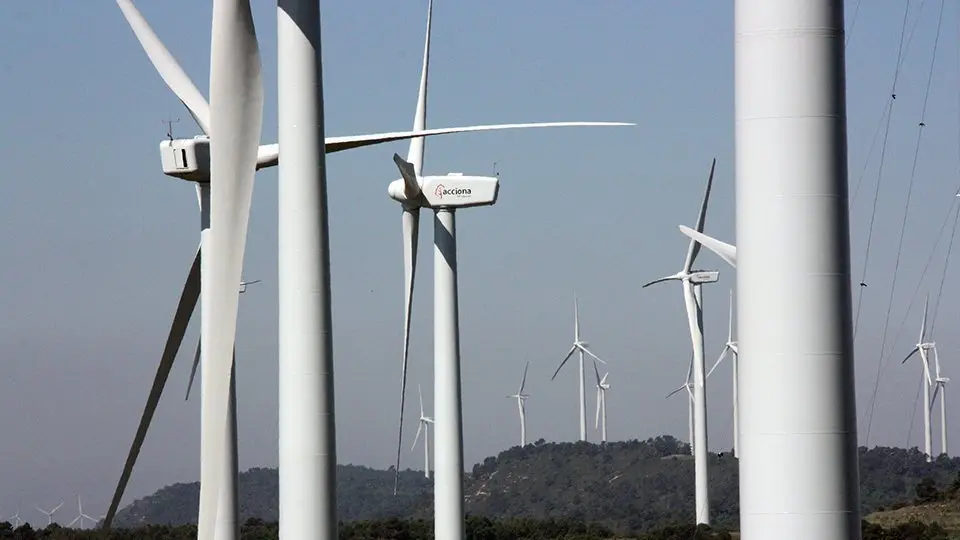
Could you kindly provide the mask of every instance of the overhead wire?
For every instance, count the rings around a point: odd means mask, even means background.
[[[882,376],[887,340],[890,329],[890,320],[902,256],[903,242],[914,188],[916,181],[916,172],[922,145],[926,114],[940,40],[945,4],[945,0],[941,0],[937,25],[921,110],[907,192],[903,207],[903,216],[899,233],[893,276],[885,316],[874,387],[868,411],[866,434],[866,442],[869,443],[877,395]]]
[[[958,226],[960,223],[960,208],[957,204],[960,193],[960,187],[958,187],[954,195],[951,208],[957,207],[957,211],[955,215],[952,229],[937,294],[935,298],[935,304],[933,316],[931,323],[931,335],[933,335],[941,303],[942,294],[949,269],[950,261]],[[957,28],[955,75],[956,77],[955,81],[960,84],[960,10],[956,10]],[[960,170],[960,90],[957,93],[957,144],[958,170]]]
[[[891,87],[890,96],[887,103],[886,119],[880,154],[880,160],[876,187],[874,195],[865,250],[863,266],[858,294],[857,306],[854,315],[853,338],[856,339],[863,297],[863,291],[865,287],[869,265],[869,257],[871,249],[881,183],[883,177],[884,165],[892,115],[892,109],[896,96],[896,91],[901,69],[904,53],[904,47],[910,3],[908,0],[905,6],[898,49],[898,54]]]

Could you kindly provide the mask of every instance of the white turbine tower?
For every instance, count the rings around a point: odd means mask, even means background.
[[[734,0],[734,60],[736,207],[736,239],[743,256],[737,267],[737,301],[740,395],[740,530],[743,540],[859,540],[861,535],[852,316],[845,79],[844,2],[840,0]]]
[[[424,476],[429,479],[430,477],[430,424],[435,423],[432,418],[426,416],[423,403],[422,392],[418,384],[418,391],[420,402],[420,412],[419,423],[415,438],[411,448],[411,452],[415,447],[420,437],[421,431],[423,431],[424,441]]]
[[[945,401],[946,385],[950,379],[941,375],[940,366],[937,349],[933,348],[935,368],[934,390],[929,407],[932,408],[939,398],[940,407],[941,439],[941,454],[948,456],[947,433],[947,410]]]
[[[41,513],[47,517],[47,524],[48,526],[53,523],[53,515],[63,506],[64,502],[62,502],[50,510],[46,510],[37,506],[36,509]]]
[[[601,442],[605,443],[607,439],[607,425],[606,402],[605,398],[607,390],[611,387],[607,380],[609,373],[605,373],[601,379],[596,362],[593,362],[593,365],[596,377],[597,399],[595,425],[595,429],[601,428]]]
[[[525,384],[529,365],[529,360],[525,366],[520,386],[517,394],[505,396],[508,398],[513,398],[517,400],[518,412],[519,410],[521,441],[520,446],[525,448],[526,442],[525,404],[525,400],[530,396],[524,393]]]
[[[931,462],[933,457],[932,444],[932,429],[930,416],[932,405],[930,390],[934,383],[930,373],[929,358],[930,351],[936,348],[935,342],[927,341],[926,330],[926,324],[929,297],[926,297],[924,305],[924,310],[918,342],[901,363],[906,363],[914,354],[919,353],[922,371],[923,403],[924,433],[924,450],[927,462]]]
[[[595,360],[605,364],[607,363],[589,350],[589,343],[580,339],[580,331],[578,301],[575,294],[574,303],[575,310],[574,341],[572,347],[564,359],[555,371],[551,379],[554,380],[563,367],[575,352],[579,353],[578,375],[579,389],[579,398],[578,403],[579,407],[580,431],[580,441],[587,441],[585,377],[584,354],[591,356]]]
[[[694,441],[695,437],[694,418],[694,407],[695,399],[692,387],[693,358],[692,355],[685,381],[685,383],[665,396],[665,399],[685,390],[688,397],[688,431],[690,454],[695,456],[695,446]]]
[[[697,271],[692,268],[700,249],[700,243],[690,240],[683,268],[676,274],[655,280],[643,285],[644,288],[657,283],[676,280],[681,282],[693,351],[694,436],[693,440],[695,461],[696,524],[710,524],[710,508],[708,486],[707,455],[708,450],[707,429],[706,383],[704,355],[701,285],[718,281],[718,271]],[[712,163],[697,222],[697,231],[703,231],[716,162],[715,158]]]
[[[85,520],[89,520],[92,524],[96,524],[96,519],[84,513],[82,506],[82,502],[80,497],[78,494],[78,516],[71,521],[66,527],[71,528],[79,522],[79,528],[81,529],[85,528],[84,524]]]
[[[460,366],[455,213],[457,209],[496,204],[499,188],[499,177],[465,176],[460,173],[451,173],[445,176],[422,176],[424,148],[422,137],[411,138],[407,161],[394,153],[394,160],[402,177],[388,185],[388,196],[401,203],[404,262],[405,298],[403,347],[395,491],[398,480],[409,342],[410,319],[416,270],[420,208],[434,209],[434,344],[435,428],[435,529],[438,537],[455,539],[464,537],[462,424]],[[426,123],[426,106],[432,0],[428,4],[427,29],[413,133],[430,133],[434,130],[420,130]],[[467,127],[460,131],[476,131],[496,129],[579,126],[623,126],[632,124],[604,122],[552,122]]]
[[[731,356],[732,370],[732,377],[733,381],[732,388],[733,414],[733,439],[734,443],[733,452],[734,458],[739,456],[738,402],[738,348],[737,343],[733,338],[733,292],[731,289],[730,294],[728,325],[728,337],[719,357],[715,363],[707,373],[707,379],[726,357],[729,352]]]

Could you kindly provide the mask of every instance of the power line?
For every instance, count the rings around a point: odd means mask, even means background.
[[[907,193],[903,209],[903,216],[900,229],[892,282],[885,315],[884,328],[882,336],[873,393],[870,403],[866,432],[866,441],[868,445],[871,431],[877,395],[882,375],[883,362],[889,329],[891,311],[895,295],[902,255],[903,241],[914,187],[916,180],[916,172],[922,141],[923,129],[926,125],[925,121],[942,27],[945,0],[941,0],[937,25],[922,105],[913,158]]]

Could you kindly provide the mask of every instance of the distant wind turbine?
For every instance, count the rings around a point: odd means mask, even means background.
[[[575,352],[579,352],[579,367],[578,371],[579,385],[580,441],[587,441],[586,416],[586,401],[585,386],[584,363],[584,353],[605,365],[607,363],[601,359],[588,349],[589,343],[585,341],[581,340],[580,333],[578,301],[575,294],[575,329],[574,342],[571,349],[556,370],[551,379],[554,380],[559,372]]]
[[[52,509],[48,511],[41,508],[37,505],[36,509],[47,517],[47,525],[49,526],[53,521],[53,515],[63,506],[64,502],[62,502]]]
[[[927,463],[932,461],[932,434],[930,414],[931,410],[931,405],[930,388],[933,384],[929,367],[929,351],[935,348],[935,343],[926,340],[926,324],[928,309],[929,297],[927,296],[925,300],[923,317],[921,324],[920,334],[918,342],[902,362],[902,364],[907,362],[915,353],[919,353],[921,359],[923,374],[923,382],[922,380],[923,391],[924,439],[924,444],[926,459]]]
[[[605,373],[601,379],[596,362],[593,362],[593,365],[596,377],[597,399],[595,425],[595,429],[601,426],[601,442],[605,443],[607,439],[607,420],[605,396],[607,390],[611,387],[607,380],[609,373]]]
[[[529,364],[529,360],[525,366],[520,386],[517,394],[505,396],[508,398],[516,398],[519,412],[521,436],[521,442],[520,446],[524,447],[526,443],[525,407],[525,400],[530,396],[524,393],[525,384]]]
[[[689,365],[685,383],[665,396],[666,399],[680,392],[685,390],[688,396],[688,431],[690,454],[695,456],[695,451],[694,438],[695,434],[694,425],[694,394],[692,388],[693,357],[691,355],[691,360]]]
[[[82,529],[84,528],[84,520],[90,520],[92,524],[96,524],[96,519],[84,513],[82,506],[82,502],[80,497],[78,494],[78,505],[79,515],[71,521],[68,525],[69,529],[79,522],[79,528]]]
[[[19,515],[19,509],[18,506],[15,512],[11,517],[10,515],[10,519],[14,520],[13,523],[14,528],[18,528],[23,523]]]
[[[423,403],[422,392],[418,384],[418,390],[420,401],[420,413],[418,429],[412,446],[411,451],[415,448],[420,437],[421,429],[424,435],[424,474],[426,478],[430,479],[430,425],[434,423],[433,419],[425,415],[425,411]]]
[[[731,289],[730,294],[728,325],[728,337],[726,342],[718,359],[707,373],[708,378],[730,352],[731,354],[733,386],[732,385],[734,446],[733,453],[734,457],[738,457],[739,453],[738,409],[738,347],[737,343],[733,338],[733,292]]]

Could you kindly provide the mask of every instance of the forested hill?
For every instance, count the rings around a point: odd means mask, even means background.
[[[614,529],[639,531],[690,521],[694,509],[693,462],[687,444],[668,436],[642,441],[616,442],[600,445],[589,443],[547,443],[541,440],[524,448],[514,447],[475,466],[465,477],[466,510],[471,514],[499,518],[566,518],[601,523]],[[419,471],[402,470],[399,496],[393,496],[393,472],[343,464],[338,469],[338,503],[343,521],[372,520],[393,517],[427,518],[432,512],[432,483]],[[920,451],[880,447],[869,450],[860,448],[861,498],[864,514],[913,500],[915,488],[921,479],[930,478],[939,485],[948,485],[960,471],[960,459],[941,457],[933,463],[926,463]],[[117,526],[195,523],[199,494],[199,483],[171,485],[126,507],[117,515]],[[711,513],[717,525],[735,528],[738,514],[737,462],[733,456],[710,454]],[[277,478],[276,469],[252,469],[240,475],[239,507],[242,520],[254,517],[269,521],[277,520]]]

